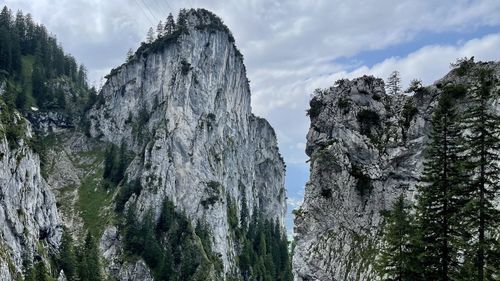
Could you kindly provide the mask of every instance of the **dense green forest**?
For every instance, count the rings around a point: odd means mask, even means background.
[[[500,280],[500,215],[495,206],[499,200],[500,182],[500,171],[498,166],[500,143],[500,116],[491,110],[491,100],[499,97],[498,82],[491,68],[481,66],[472,68],[469,61],[463,61],[456,66],[455,72],[461,76],[467,75],[475,81],[468,89],[463,85],[449,85],[444,88],[433,116],[430,143],[425,156],[423,175],[418,186],[418,195],[415,207],[406,202],[402,196],[395,202],[393,209],[386,214],[381,253],[378,263],[378,269],[382,280],[472,280],[483,281]],[[461,101],[467,102],[466,106],[459,107]],[[460,108],[465,108],[464,112],[459,113]]]
[[[65,53],[54,36],[50,35],[44,26],[34,22],[30,14],[24,15],[20,10],[15,15],[5,6],[0,13],[0,81],[4,81],[5,92],[2,98],[8,106],[14,106],[22,112],[35,107],[39,110],[52,110],[67,111],[72,114],[81,113],[90,98],[91,94],[95,95],[95,91],[91,92],[87,83],[87,71],[83,65],[78,65],[73,57]]]

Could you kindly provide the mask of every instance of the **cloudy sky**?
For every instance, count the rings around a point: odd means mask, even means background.
[[[280,147],[287,163],[287,185],[290,211],[301,203],[304,186],[308,176],[307,157],[304,153],[305,139],[309,124],[305,114],[311,94],[315,88],[330,87],[338,78],[346,77],[350,78],[366,74],[386,78],[394,69],[401,72],[404,85],[412,78],[419,78],[426,84],[431,83],[449,71],[449,64],[459,57],[475,56],[476,60],[500,60],[500,0],[490,0],[281,0],[105,0],[0,0],[14,10],[21,9],[32,14],[35,20],[46,25],[62,44],[64,48],[87,66],[92,83],[99,85],[101,78],[113,67],[122,63],[129,48],[136,49],[144,38],[149,27],[154,26],[171,12],[175,15],[180,8],[201,7],[211,10],[220,16],[233,32],[238,46],[244,55],[252,90],[252,105],[255,113],[268,119],[277,131]],[[290,216],[287,220],[287,227],[291,229]]]

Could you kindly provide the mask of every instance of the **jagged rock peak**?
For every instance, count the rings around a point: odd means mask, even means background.
[[[186,11],[187,31],[180,30],[141,47],[133,58],[110,74],[100,93],[100,99],[88,114],[90,136],[115,145],[123,145],[135,155],[126,171],[126,181],[139,181],[142,190],[128,198],[126,206],[135,205],[138,218],[150,211],[158,220],[164,200],[168,199],[195,224],[199,221],[205,223],[212,234],[213,249],[220,257],[225,273],[237,271],[238,242],[229,234],[235,227],[228,224],[228,220],[239,222],[241,213],[256,214],[270,221],[277,222],[282,229],[285,211],[284,164],[278,149],[275,132],[266,120],[254,116],[251,111],[250,90],[243,61],[227,29],[218,18],[208,11],[199,9]],[[103,235],[101,239],[102,251],[109,252],[117,246],[110,243],[109,235]],[[105,258],[114,266],[121,266],[119,254],[111,254]],[[133,265],[124,265],[118,271],[131,272]]]
[[[310,103],[309,113],[311,124],[307,137],[306,153],[310,156],[311,174],[305,190],[304,204],[296,212],[295,224],[296,246],[293,259],[295,281],[320,280],[324,281],[343,280],[365,281],[378,280],[373,268],[380,239],[381,212],[391,207],[395,199],[401,194],[411,201],[415,198],[417,185],[422,172],[424,150],[428,145],[432,114],[441,94],[450,86],[461,88],[455,96],[459,112],[466,108],[466,88],[474,86],[474,71],[481,67],[492,68],[498,78],[500,71],[500,63],[466,61],[432,85],[414,89],[414,95],[389,95],[385,93],[383,80],[368,76],[350,80],[340,80],[331,88],[318,91]],[[499,99],[492,101],[491,106],[500,112]]]
[[[140,47],[136,51],[132,57],[128,58],[126,62],[120,66],[111,70],[110,74],[105,77],[108,78],[116,73],[123,66],[147,56],[152,53],[160,52],[178,43],[182,36],[188,36],[193,32],[202,31],[211,33],[215,33],[219,32],[223,34],[225,38],[229,41],[234,49],[235,53],[239,58],[243,59],[243,56],[237,47],[232,33],[227,26],[223,23],[222,19],[213,13],[205,9],[192,9],[181,9],[178,16],[183,19],[179,19],[172,33],[157,37],[153,42],[148,43],[142,42]]]

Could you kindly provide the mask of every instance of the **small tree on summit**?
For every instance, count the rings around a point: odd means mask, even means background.
[[[185,9],[181,9],[177,18],[177,24],[176,24],[178,29],[183,30],[187,28],[187,10]]]
[[[386,87],[388,94],[393,95],[399,94],[401,91],[401,85],[400,87],[401,82],[400,73],[397,71],[393,71],[387,80],[387,84]]]
[[[171,35],[175,30],[176,26],[174,18],[172,14],[170,13],[167,18],[164,29],[164,35]]]
[[[164,26],[162,21],[160,21],[157,26],[157,31],[156,29],[157,37],[158,38],[160,38],[164,36]]]
[[[134,54],[133,50],[130,48],[127,53],[126,58],[127,62],[131,60],[133,58]]]
[[[154,31],[152,27],[150,27],[149,31],[148,29],[147,38],[147,43],[152,43],[155,39],[155,35]]]
[[[421,80],[417,79],[412,79],[410,83],[408,88],[405,91],[405,93],[410,93],[419,91],[423,87],[422,82]]]

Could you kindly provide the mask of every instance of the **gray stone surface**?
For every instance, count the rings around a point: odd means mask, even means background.
[[[9,145],[5,136],[0,134],[0,253],[5,262],[9,261],[17,272],[21,271],[23,258],[31,259],[35,255],[42,255],[38,249],[57,248],[61,237],[61,222],[56,205],[56,201],[54,196],[46,182],[40,174],[40,163],[39,156],[26,144],[26,140],[20,140],[18,148],[12,149]],[[25,127],[27,139],[31,138],[31,127],[27,121]],[[0,123],[0,131],[4,131],[5,124]],[[16,115],[17,122],[21,122],[23,117]]]
[[[94,107],[89,114],[92,136],[119,145],[123,142],[137,155],[127,170],[127,179],[140,179],[143,189],[138,197],[132,196],[128,204],[135,201],[139,217],[152,210],[157,219],[164,199],[168,198],[195,223],[200,220],[208,226],[212,234],[214,251],[220,255],[226,272],[236,269],[236,246],[230,235],[227,217],[227,196],[236,203],[239,212],[245,199],[251,215],[254,211],[262,212],[268,219],[277,220],[282,226],[285,212],[284,163],[278,151],[275,133],[267,121],[251,114],[250,91],[243,60],[227,31],[220,29],[207,30],[206,26],[215,25],[213,16],[200,12],[189,11],[188,16],[188,33],[183,34],[175,41],[146,56],[137,57],[128,63],[113,71],[101,91],[103,102]],[[101,239],[101,247],[108,262],[114,265],[119,246],[110,242],[110,228]],[[138,263],[131,268],[119,269],[119,276],[129,276],[143,271]]]
[[[366,76],[352,80],[339,81],[335,86],[318,93],[311,101],[311,125],[307,137],[306,153],[310,156],[311,176],[306,186],[304,203],[296,213],[295,224],[296,246],[293,261],[295,280],[350,280],[378,280],[373,271],[373,263],[377,254],[376,247],[379,240],[381,217],[380,212],[390,208],[394,199],[403,193],[409,201],[415,199],[415,186],[421,174],[423,155],[428,140],[432,111],[443,88],[450,83],[470,85],[471,75],[460,77],[453,71],[433,85],[421,89],[412,95],[386,95],[383,80]],[[417,111],[415,115],[409,115],[405,105],[413,104]],[[500,63],[490,63],[498,77]],[[467,104],[466,100],[459,100],[459,110],[463,110]],[[499,108],[497,100],[492,102],[493,107]],[[378,119],[370,128],[372,118]],[[371,118],[358,118],[363,115]]]

